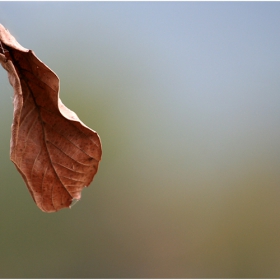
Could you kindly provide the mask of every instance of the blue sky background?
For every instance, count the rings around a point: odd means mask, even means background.
[[[20,176],[9,159],[10,126],[12,121],[12,90],[4,70],[0,70],[0,152],[0,190],[0,277],[5,278],[233,278],[280,278],[280,242],[280,128],[280,4],[276,2],[0,2],[0,21],[17,39],[22,46],[30,49],[61,78],[60,98],[69,108],[77,113],[81,120],[100,134],[103,145],[103,156],[99,172],[90,187],[83,192],[81,201],[71,209],[52,214],[41,213],[34,204]]]

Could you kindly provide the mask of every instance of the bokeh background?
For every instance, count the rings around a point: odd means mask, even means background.
[[[280,278],[280,15],[280,3],[274,2],[241,3],[237,2],[121,2],[0,2],[0,21],[17,39],[22,46],[30,49],[60,77],[61,83],[60,97],[67,106],[78,114],[81,120],[100,134],[103,145],[103,156],[99,171],[90,187],[83,191],[81,200],[70,210],[66,209],[54,214],[43,213],[35,205],[22,179],[9,159],[10,128],[12,121],[12,101],[13,91],[8,81],[6,72],[1,68],[0,75],[0,278],[257,278]]]

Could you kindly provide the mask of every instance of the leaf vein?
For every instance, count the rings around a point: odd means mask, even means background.
[[[88,166],[88,167],[92,165],[85,164],[76,160],[77,159],[73,159],[70,155],[66,154],[63,150],[56,145],[50,141],[48,140],[47,142],[51,144],[57,149],[67,156],[67,157],[80,164],[84,166]]]
[[[84,174],[84,172],[80,172],[72,169],[61,164],[62,163],[54,162],[53,160],[52,164],[56,164],[61,166],[70,171],[81,174]]]

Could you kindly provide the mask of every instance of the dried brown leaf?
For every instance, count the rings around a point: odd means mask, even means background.
[[[22,176],[37,206],[44,212],[53,212],[71,206],[72,201],[80,199],[82,189],[91,183],[97,171],[102,152],[100,139],[97,133],[81,122],[77,115],[63,104],[59,97],[59,79],[55,73],[36,57],[33,51],[23,48],[4,27],[0,24],[0,61],[3,67],[8,73],[9,80],[14,90],[14,114],[10,147],[10,157]]]

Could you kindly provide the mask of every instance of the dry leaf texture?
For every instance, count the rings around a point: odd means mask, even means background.
[[[91,183],[97,171],[101,156],[101,143],[98,134],[89,128],[79,120],[78,116],[64,105],[59,98],[59,79],[55,73],[36,57],[33,51],[23,48],[4,27],[0,24],[0,61],[3,68],[7,70],[10,83],[14,89],[14,114],[10,147],[10,156],[15,165],[22,176],[37,206],[44,212],[53,212],[71,206],[72,201],[80,199],[82,189]]]

